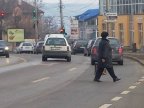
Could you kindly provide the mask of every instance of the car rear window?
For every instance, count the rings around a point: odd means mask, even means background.
[[[79,46],[83,47],[87,45],[87,41],[77,41],[75,44],[75,46]]]
[[[39,46],[43,46],[44,42],[40,42],[36,45]]]
[[[23,43],[23,46],[32,46],[32,44],[30,43]]]
[[[0,46],[6,46],[6,42],[4,41],[0,41]]]
[[[66,46],[66,42],[64,38],[48,38],[46,42],[46,45],[55,45],[62,46]]]
[[[110,40],[110,45],[112,46],[116,46],[120,45],[120,43],[118,39],[112,38],[108,38],[109,42]],[[102,38],[98,38],[95,43],[96,46],[98,46],[101,39]]]

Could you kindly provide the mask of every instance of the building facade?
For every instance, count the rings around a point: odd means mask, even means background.
[[[100,10],[100,15],[98,18],[98,26],[99,36],[102,31],[108,31],[110,35],[118,38],[124,46],[129,46],[131,47],[134,43],[136,44],[136,48],[139,49],[143,47],[144,45],[144,0],[99,0]],[[116,16],[109,16],[109,14],[116,14]]]
[[[76,19],[77,21],[78,19],[78,25],[79,35],[79,39],[87,39],[85,40],[93,39],[97,37],[97,18],[99,14],[99,9],[90,9],[88,10],[82,14],[75,17]]]

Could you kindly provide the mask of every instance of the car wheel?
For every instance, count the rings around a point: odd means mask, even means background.
[[[123,60],[122,60],[118,62],[119,65],[123,65]]]
[[[94,60],[91,59],[91,65],[94,65],[95,64]]]
[[[47,61],[47,58],[43,56],[42,57],[42,61]]]
[[[9,54],[6,54],[6,58],[9,58]]]
[[[71,62],[71,57],[67,57],[67,62]]]

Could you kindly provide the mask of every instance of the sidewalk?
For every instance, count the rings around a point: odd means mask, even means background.
[[[25,60],[19,57],[16,57],[12,55],[10,55],[10,58],[6,58],[2,56],[0,56],[0,67],[11,65],[18,64],[24,62],[25,62]]]
[[[144,53],[136,52],[124,52],[124,57],[132,59],[140,63],[140,64],[144,66]]]

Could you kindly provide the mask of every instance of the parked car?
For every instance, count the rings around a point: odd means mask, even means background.
[[[0,56],[6,56],[6,58],[9,58],[9,48],[6,41],[2,40],[0,40]]]
[[[21,42],[19,46],[16,48],[18,54],[19,53],[33,53],[34,51],[34,45],[30,42]]]
[[[108,37],[108,39],[110,42],[110,43],[112,50],[112,60],[113,62],[117,62],[119,65],[123,65],[123,48],[119,41],[119,40],[114,37]],[[98,46],[101,39],[101,37],[100,37],[96,39],[93,46],[92,45],[91,56],[91,65],[94,65],[96,61],[97,63],[98,59]]]
[[[90,56],[91,54],[91,49],[94,43],[95,39],[90,39],[92,40],[89,40],[87,45],[84,49],[84,56]]]
[[[37,53],[42,53],[42,49],[43,47],[44,41],[38,41],[34,47],[34,53],[39,54]]]
[[[84,48],[86,47],[87,43],[87,41],[85,40],[76,40],[73,45],[72,48],[72,54],[80,53],[84,53]]]
[[[67,60],[67,62],[71,62],[71,48],[63,34],[50,34],[48,37],[46,34],[46,36],[43,47],[42,56],[42,61],[47,61],[47,58],[63,58]]]

